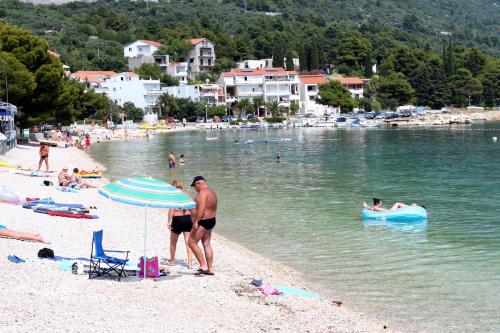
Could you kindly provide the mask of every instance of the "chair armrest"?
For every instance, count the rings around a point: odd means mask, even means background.
[[[122,253],[128,253],[131,251],[116,250],[104,250],[102,251],[107,252]]]

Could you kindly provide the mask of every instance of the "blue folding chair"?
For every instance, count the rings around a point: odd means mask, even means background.
[[[119,281],[124,275],[125,277],[124,268],[128,260],[129,252],[131,251],[104,250],[102,244],[103,234],[103,230],[98,231],[94,231],[93,234],[92,246],[90,259],[89,280],[97,277],[106,276]],[[105,253],[126,253],[126,259],[109,256]]]

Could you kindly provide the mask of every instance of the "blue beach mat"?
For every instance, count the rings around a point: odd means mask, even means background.
[[[313,299],[318,300],[322,300],[321,296],[312,292],[296,288],[285,286],[283,286],[273,285],[274,288],[280,291],[285,295],[291,295],[304,297]]]

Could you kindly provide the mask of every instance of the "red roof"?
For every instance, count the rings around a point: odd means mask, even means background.
[[[207,39],[205,38],[192,38],[194,39],[190,39],[190,43],[193,45],[195,45]]]
[[[71,76],[78,79],[82,81],[85,81],[93,83],[98,83],[102,82],[104,77],[109,77],[117,74],[116,72],[112,71],[78,71],[76,72],[71,74]]]
[[[134,72],[124,72],[117,74],[118,75],[122,74],[128,76],[138,76],[138,74]]]
[[[238,68],[234,68],[229,72],[225,72],[224,71],[223,76],[227,77],[238,76],[248,76],[269,75],[285,75],[288,73],[284,69],[280,67],[281,68],[265,69],[261,68],[253,69],[245,69],[243,70]]]
[[[363,85],[364,81],[360,78],[354,77],[343,77],[341,78],[333,78],[333,79],[338,81],[343,85]]]
[[[164,46],[164,45],[158,42],[150,40],[140,40],[145,43],[156,47],[160,47]]]
[[[303,84],[315,84],[319,85],[324,84],[328,81],[327,80],[323,75],[303,75],[298,77]]]

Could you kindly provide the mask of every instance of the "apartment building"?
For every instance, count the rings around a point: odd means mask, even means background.
[[[126,45],[124,48],[124,58],[131,58],[143,56],[152,56],[159,48],[164,45],[156,41],[148,40],[138,40]]]
[[[299,83],[300,101],[300,112],[303,114],[309,114],[322,115],[324,112],[325,106],[322,105],[316,102],[319,95],[319,86],[328,82],[326,78],[322,75],[300,75],[299,77],[300,85]]]
[[[190,99],[195,102],[205,103],[211,105],[225,105],[225,100],[222,87],[217,84],[198,84],[196,85],[188,85],[168,87],[163,87],[162,92],[177,98],[186,98]]]
[[[370,81],[367,79],[363,79],[356,77],[334,77],[333,80],[337,80],[338,81],[345,87],[350,91],[353,98],[358,99],[362,98],[363,96],[364,85],[366,81]]]
[[[229,107],[235,109],[236,103],[244,99],[251,100],[258,96],[262,97],[265,102],[278,102],[281,107],[289,107],[291,103],[298,103],[299,99],[299,84],[298,73],[294,71],[287,71],[282,68],[258,68],[254,69],[246,68],[235,68],[228,72],[221,73],[218,83],[222,86],[225,97],[225,101]]]
[[[192,79],[196,78],[200,73],[206,72],[210,71],[213,67],[216,59],[215,55],[215,51],[214,44],[206,38],[196,38],[189,41],[193,48],[187,53],[189,77]]]

